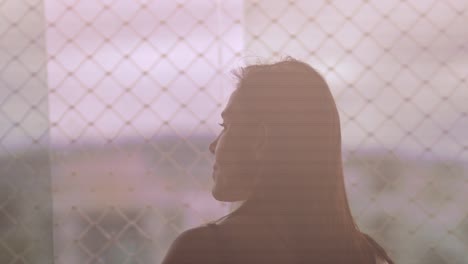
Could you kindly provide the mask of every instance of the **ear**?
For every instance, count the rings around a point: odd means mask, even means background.
[[[266,147],[268,136],[268,131],[267,127],[264,122],[262,122],[257,126],[256,131],[256,138],[255,136],[256,141],[254,145],[255,156],[257,160],[261,159],[264,155],[264,152]]]

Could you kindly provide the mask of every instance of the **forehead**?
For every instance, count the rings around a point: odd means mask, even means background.
[[[223,119],[231,119],[235,118],[238,119],[246,116],[242,113],[246,110],[242,108],[240,103],[239,100],[239,95],[237,90],[235,90],[231,95],[225,108],[222,112],[221,115]]]

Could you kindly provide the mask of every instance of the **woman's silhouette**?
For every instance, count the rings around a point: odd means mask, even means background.
[[[215,158],[213,176],[215,183],[211,194],[219,201],[244,201],[237,210],[211,223],[185,231],[174,241],[164,259],[162,264],[197,263],[221,263],[244,264],[282,263],[286,264],[301,263],[315,264],[320,263],[393,263],[382,248],[369,236],[359,231],[352,217],[346,195],[342,169],[340,124],[338,112],[330,90],[322,76],[306,63],[290,58],[273,64],[261,64],[248,66],[235,73],[239,80],[237,88],[232,94],[222,114],[224,129],[209,147]]]

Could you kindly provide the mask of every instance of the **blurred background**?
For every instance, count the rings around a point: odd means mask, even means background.
[[[468,137],[468,3],[464,0],[360,0],[313,1],[303,0],[180,0],[0,0],[0,263],[159,263],[175,237],[183,231],[221,217],[236,208],[236,204],[218,202],[211,197],[213,155],[208,150],[208,146],[221,130],[221,112],[236,84],[229,71],[250,63],[271,62],[288,55],[308,62],[327,79],[339,109],[341,118],[345,178],[352,211],[360,228],[381,243],[396,263],[468,263]]]

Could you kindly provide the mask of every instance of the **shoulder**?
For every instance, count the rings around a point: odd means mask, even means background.
[[[376,264],[390,264],[389,262],[382,258],[378,256],[376,256]]]
[[[216,252],[216,243],[212,228],[207,225],[201,226],[189,229],[183,232],[172,242],[166,255],[161,264],[171,264],[194,263],[214,263]]]
[[[379,264],[393,264],[393,263],[385,250],[377,241],[367,234],[363,233],[362,233],[367,240],[368,242],[371,246],[375,254],[376,258],[376,263]]]

